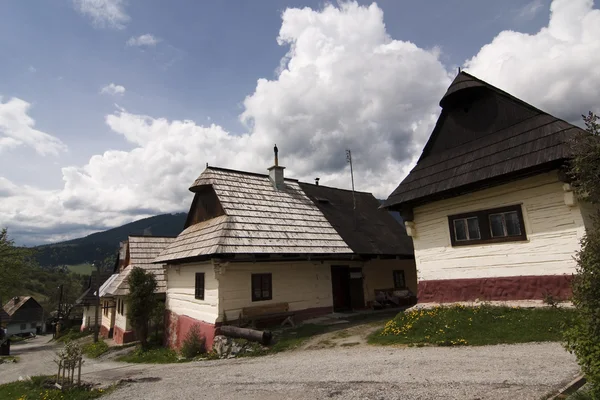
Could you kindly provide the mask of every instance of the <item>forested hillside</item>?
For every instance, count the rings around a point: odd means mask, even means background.
[[[164,214],[143,219],[101,232],[95,233],[82,238],[36,247],[36,259],[42,267],[83,264],[101,261],[112,255],[117,251],[119,242],[124,240],[130,235],[175,236],[182,231],[185,223],[186,213],[179,213],[175,214]]]

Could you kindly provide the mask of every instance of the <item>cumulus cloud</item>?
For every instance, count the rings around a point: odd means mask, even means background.
[[[524,19],[528,19],[528,20],[533,18],[542,10],[544,5],[542,0],[532,0],[524,5],[518,12],[518,17]]]
[[[573,122],[579,122],[581,114],[590,110],[599,112],[598,91],[600,81],[600,10],[594,9],[592,0],[554,0],[550,7],[550,19],[548,25],[533,35],[511,31],[504,31],[500,33],[476,55],[465,63],[465,70],[552,114]]]
[[[39,155],[57,155],[61,152],[67,149],[63,142],[54,136],[34,128],[35,124],[35,120],[28,115],[31,104],[18,98],[12,98],[5,103],[0,96],[0,152],[19,146],[25,146],[33,148]]]
[[[116,95],[123,95],[126,91],[125,87],[121,85],[117,85],[113,83],[110,83],[110,84],[103,87],[100,91],[101,94]]]
[[[412,43],[391,38],[386,31],[382,11],[375,5],[366,7],[353,3],[343,3],[338,7],[329,4],[320,10],[290,8],[283,13],[278,42],[289,49],[274,80],[259,79],[255,91],[244,100],[244,109],[239,118],[249,127],[245,135],[232,135],[216,124],[204,126],[192,121],[170,120],[118,110],[105,118],[107,125],[135,147],[130,151],[109,151],[91,158],[85,166],[63,168],[64,188],[47,196],[49,205],[37,209],[32,202],[27,208],[27,218],[34,224],[50,227],[58,223],[73,223],[84,220],[93,225],[118,222],[160,212],[186,211],[191,198],[187,188],[208,163],[225,167],[264,172],[273,162],[272,147],[276,142],[280,149],[280,160],[287,166],[286,175],[310,181],[319,176],[323,185],[350,187],[349,171],[345,159],[345,148],[353,149],[356,185],[358,189],[374,191],[380,197],[386,196],[406,172],[429,134],[438,113],[437,103],[451,79],[439,59],[438,49],[421,49]],[[4,207],[0,212],[0,220],[11,219]],[[21,218],[20,226],[30,226]],[[49,207],[53,207],[53,212],[44,212]]]
[[[125,9],[125,0],[73,0],[73,3],[76,10],[83,15],[91,19],[92,23],[99,28],[123,29],[130,18]]]
[[[139,114],[120,109],[106,116],[105,123],[116,135],[120,135],[132,145],[129,151],[109,151],[93,156],[86,165],[62,168],[64,187],[54,191],[43,191],[0,180],[0,225],[14,226],[17,232],[37,233],[38,240],[56,240],[119,224],[161,212],[187,211],[191,200],[187,187],[208,164],[263,173],[272,164],[272,144],[277,143],[287,176],[311,182],[317,176],[321,178],[321,184],[348,188],[350,184],[349,170],[345,160],[345,149],[352,149],[357,189],[370,191],[380,198],[387,196],[409,170],[431,131],[439,112],[438,102],[452,78],[439,60],[438,49],[422,49],[412,43],[391,38],[386,31],[381,10],[376,5],[360,6],[355,3],[343,3],[339,6],[327,5],[322,10],[288,9],[283,13],[278,42],[289,49],[274,79],[258,79],[254,92],[244,99],[240,119],[248,127],[244,135],[231,134],[219,126]],[[549,25],[533,35],[504,31],[465,64],[468,71],[540,107],[563,117],[576,116],[596,104],[598,82],[598,13],[587,0],[555,0]]]
[[[144,34],[137,37],[133,37],[129,38],[126,42],[127,46],[148,47],[152,47],[156,45],[160,40],[151,34]]]

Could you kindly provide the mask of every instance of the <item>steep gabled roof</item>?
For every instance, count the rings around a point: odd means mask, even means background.
[[[263,175],[212,167],[208,167],[193,184],[192,190],[196,191],[207,185],[211,185],[225,214],[188,226],[154,261],[163,262],[193,258],[203,256],[225,254],[351,254],[352,251],[314,203],[306,195],[296,180],[286,179],[284,190],[276,190],[267,175]]]
[[[568,140],[579,128],[548,114],[497,88],[462,71],[450,86],[440,103],[443,110],[417,164],[385,202],[384,206],[394,209],[421,204],[457,195],[559,167],[569,156]]]
[[[106,294],[115,296],[121,296],[129,294],[129,288],[127,278],[135,266],[154,274],[157,284],[156,293],[164,293],[166,289],[166,283],[164,269],[164,264],[154,264],[153,261],[175,238],[171,237],[145,236],[129,236],[126,246],[128,246],[129,264],[117,276],[106,289]]]
[[[96,299],[95,292],[106,280],[110,278],[111,274],[110,272],[104,271],[98,273],[98,271],[93,271],[89,278],[87,287],[81,296],[77,299],[75,303],[81,305],[88,305],[96,303]]]
[[[24,305],[31,300],[41,308],[41,306],[33,297],[29,296],[17,296],[6,303],[3,308],[6,313],[11,317]]]
[[[352,191],[300,182],[300,186],[316,205],[355,254],[366,255],[391,255],[412,257],[414,253],[412,239],[408,237],[404,228],[388,211],[380,208],[380,202],[371,193],[361,192],[355,192],[354,196],[356,200],[356,213],[354,209],[354,204]]]

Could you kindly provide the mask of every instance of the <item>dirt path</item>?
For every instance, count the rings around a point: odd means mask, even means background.
[[[366,346],[369,335],[383,326],[384,321],[378,321],[366,324],[355,325],[347,327],[343,325],[337,326],[336,330],[312,337],[300,348],[304,350],[314,350],[326,348],[343,347]]]
[[[102,400],[154,399],[152,400],[205,398],[262,400],[267,399],[400,399],[521,400],[538,399],[571,380],[580,371],[574,358],[557,343],[467,347],[398,348],[369,346],[339,347],[315,350],[300,350],[263,357],[164,365],[159,368],[151,368],[136,376],[137,381],[125,385]]]

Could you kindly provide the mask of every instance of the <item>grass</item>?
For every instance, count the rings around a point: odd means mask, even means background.
[[[18,360],[20,359],[16,356],[0,356],[0,364],[5,363],[12,363],[20,361]]]
[[[84,355],[90,358],[97,358],[101,355],[107,352],[109,349],[108,345],[102,340],[97,341],[96,343],[92,342],[84,345],[82,349]]]
[[[94,389],[87,387],[80,387],[62,391],[52,386],[54,383],[54,377],[33,376],[30,381],[18,381],[0,385],[0,399],[7,400],[28,400],[32,399],[49,400],[87,400],[99,398],[108,391],[100,389]]]
[[[79,327],[74,327],[63,333],[60,337],[55,340],[59,342],[65,343],[69,341],[76,340],[90,335],[94,332],[87,330],[81,331]]]
[[[68,270],[74,273],[82,275],[91,275],[93,268],[91,264],[85,263],[81,263],[83,264],[69,265],[67,266]]]
[[[485,345],[553,341],[561,341],[563,336],[563,329],[574,316],[574,311],[569,309],[550,307],[529,309],[514,307],[498,307],[486,305],[475,307],[469,307],[458,305],[449,307],[440,306],[430,309],[416,310],[400,313],[393,319],[387,322],[384,328],[373,333],[369,338],[369,344],[390,345],[396,344],[419,345]]]
[[[142,350],[140,346],[130,353],[119,357],[118,356],[117,361],[132,363],[164,364],[171,363],[184,362],[190,360],[182,359],[180,360],[177,353],[171,349],[162,347],[152,348],[148,350]]]
[[[293,349],[299,347],[306,341],[313,336],[324,333],[329,330],[327,326],[312,324],[306,324],[295,327],[295,328],[278,332],[274,332],[275,342],[262,354],[269,353],[276,353]]]

